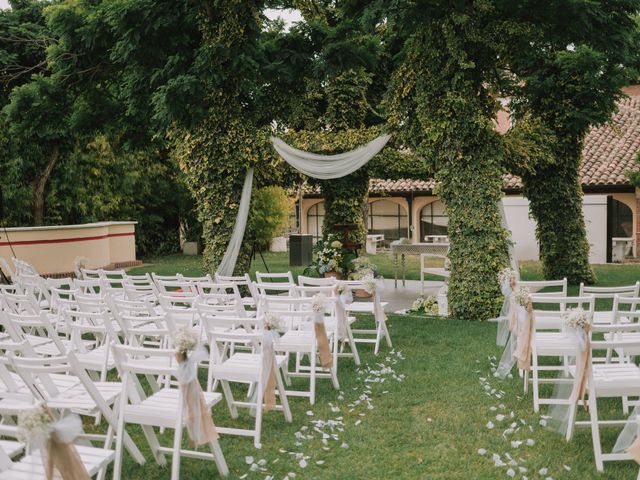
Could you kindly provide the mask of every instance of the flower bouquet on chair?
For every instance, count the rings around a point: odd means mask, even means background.
[[[381,278],[378,271],[378,267],[374,264],[373,264],[369,258],[365,256],[362,256],[355,259],[351,262],[351,272],[349,275],[349,280],[365,281],[365,279],[374,278],[374,279]],[[371,298],[372,293],[363,288],[354,290],[354,296],[358,298]]]

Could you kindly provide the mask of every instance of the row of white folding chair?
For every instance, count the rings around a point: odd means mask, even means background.
[[[14,257],[11,258],[13,264],[14,264],[16,276],[24,274],[29,275],[37,275],[38,273],[35,268],[31,264],[27,262]]]
[[[107,432],[83,436],[88,440],[102,442],[104,448],[109,448],[114,438],[116,423],[116,409],[122,386],[120,382],[96,382],[91,380],[80,360],[72,351],[54,356],[43,357],[36,354],[26,342],[17,343],[6,341],[0,343],[0,349],[7,353],[1,357],[7,360],[20,379],[12,377],[14,392],[20,396],[10,396],[8,402],[4,400],[0,403],[0,413],[3,417],[16,416],[21,412],[33,408],[34,402],[45,402],[51,410],[63,412],[68,411],[84,416],[96,417],[101,416],[107,421]],[[144,463],[144,457],[126,432],[123,432],[124,445],[138,463]],[[3,376],[1,381],[6,384],[8,380]]]
[[[218,428],[219,433],[253,437],[256,449],[261,447],[261,433],[265,384],[272,366],[265,354],[263,343],[265,339],[264,322],[263,317],[253,318],[212,315],[208,314],[204,305],[200,305],[203,327],[210,346],[210,353],[207,391],[215,389],[212,378],[221,384],[223,393],[232,418],[238,418],[238,407],[251,408],[255,413],[254,429],[243,429],[222,427]],[[290,423],[292,419],[282,375],[286,368],[286,355],[274,355],[273,359],[276,379],[276,387],[281,405],[276,405],[274,409],[283,411],[285,420]],[[247,401],[239,401],[234,398],[229,383],[246,383],[250,385],[248,396],[251,398]],[[246,347],[244,351],[234,348],[237,344]]]
[[[223,276],[216,273],[215,276],[215,281],[218,283],[229,284],[233,284],[240,289],[244,290],[249,295],[244,295],[241,297],[244,305],[249,308],[256,309],[256,300],[252,288],[252,281],[249,275],[245,274],[241,276]]]

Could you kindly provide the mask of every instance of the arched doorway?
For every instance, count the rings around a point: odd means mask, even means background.
[[[408,213],[406,209],[397,203],[386,200],[378,200],[368,204],[368,209],[367,226],[369,234],[383,234],[385,239],[385,243],[409,236],[408,223]]]
[[[448,218],[445,207],[442,201],[436,200],[428,204],[423,207],[420,212],[420,236],[419,241],[422,243],[427,235],[448,235]]]

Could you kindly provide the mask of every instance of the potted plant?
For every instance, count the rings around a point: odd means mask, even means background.
[[[371,262],[369,258],[364,255],[353,260],[351,264],[351,272],[349,276],[349,280],[362,280],[369,277],[378,278],[380,277],[377,266]],[[362,289],[356,289],[354,292],[354,296],[358,298],[369,298],[373,295]]]

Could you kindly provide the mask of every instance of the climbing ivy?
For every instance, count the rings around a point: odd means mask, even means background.
[[[504,144],[494,128],[493,120],[498,104],[486,83],[487,73],[495,67],[496,55],[490,54],[492,48],[491,23],[487,21],[483,7],[474,5],[435,9],[437,13],[420,14],[419,10],[410,10],[415,17],[415,31],[406,44],[403,61],[397,70],[389,89],[390,123],[417,154],[431,162],[438,185],[436,192],[446,204],[449,221],[451,276],[448,293],[452,316],[463,319],[481,320],[493,317],[499,308],[500,296],[495,273],[508,262],[508,247],[506,231],[501,227],[498,202],[501,198]]]

